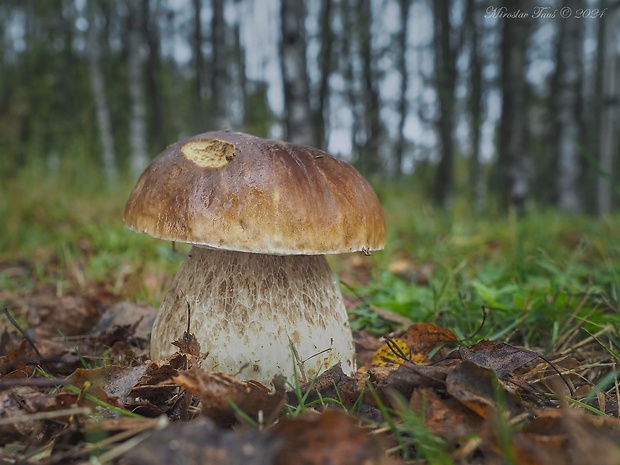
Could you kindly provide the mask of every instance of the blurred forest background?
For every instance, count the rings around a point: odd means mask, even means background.
[[[191,134],[225,128],[317,146],[354,163],[368,177],[408,185],[442,208],[463,201],[480,210],[524,210],[533,203],[568,211],[606,214],[619,204],[620,59],[620,2],[608,0],[551,0],[543,4],[522,0],[501,3],[493,0],[106,0],[3,0],[0,4],[0,174],[5,180],[35,166],[50,176],[95,166],[111,187],[124,177],[135,179],[148,162],[167,145]]]

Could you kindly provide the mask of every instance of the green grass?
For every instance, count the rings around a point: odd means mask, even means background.
[[[399,189],[379,188],[388,227],[388,247],[373,257],[375,265],[372,282],[356,289],[373,305],[389,309],[418,321],[434,321],[452,329],[461,337],[474,333],[482,318],[482,305],[488,309],[488,318],[479,336],[550,349],[562,334],[575,325],[582,324],[588,331],[596,331],[605,325],[620,326],[618,298],[620,286],[620,242],[616,239],[620,224],[619,216],[601,218],[563,214],[553,210],[534,209],[524,218],[495,215],[477,215],[461,204],[449,212],[434,210],[424,202]],[[413,269],[432,268],[427,284],[419,285],[415,277],[395,275],[386,270],[395,257],[406,257]]]
[[[533,208],[525,218],[488,214],[476,214],[464,203],[458,203],[451,211],[438,211],[406,187],[377,185],[377,190],[384,207],[388,233],[387,247],[370,258],[369,280],[348,283],[370,303],[409,317],[415,321],[433,321],[452,329],[462,338],[474,333],[482,318],[482,305],[490,312],[479,336],[550,349],[572,326],[581,325],[592,333],[607,325],[619,329],[620,247],[616,232],[620,229],[620,215],[600,218],[562,214],[556,211]],[[0,270],[0,286],[7,291],[27,292],[38,286],[50,286],[67,292],[92,283],[105,283],[123,298],[158,304],[188,249],[181,245],[174,250],[169,243],[132,232],[122,222],[124,203],[134,181],[125,177],[114,189],[106,187],[95,167],[60,166],[55,171],[37,167],[27,169],[18,178],[0,181],[0,216],[3,220],[0,236],[0,265],[26,260],[33,268],[29,274],[18,276]],[[388,327],[375,315],[361,307],[356,326],[371,325],[382,331]],[[345,277],[350,270],[352,254],[329,258],[335,270]],[[391,263],[403,257],[411,264],[412,276],[403,276],[387,271]],[[426,269],[426,282],[421,282],[415,271]]]

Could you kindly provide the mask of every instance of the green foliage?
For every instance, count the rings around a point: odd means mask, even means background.
[[[396,312],[417,321],[434,321],[453,330],[463,339],[474,332],[483,318],[482,305],[488,310],[488,318],[479,337],[508,341],[550,349],[567,330],[576,325],[583,325],[584,330],[595,331],[606,324],[620,325],[618,297],[620,267],[620,247],[615,237],[619,224],[618,217],[596,218],[563,214],[552,210],[535,209],[524,218],[474,214],[465,204],[448,211],[435,210],[401,188],[379,186],[378,191],[385,209],[388,232],[387,249],[373,256],[376,266],[371,283],[355,291],[366,297],[370,304]],[[393,274],[387,270],[396,257],[406,257],[410,264],[409,274]],[[362,319],[355,324],[381,325],[379,318],[363,308],[354,312]]]

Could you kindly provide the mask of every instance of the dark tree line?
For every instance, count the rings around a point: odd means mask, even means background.
[[[8,0],[0,3],[0,148],[0,172],[7,177],[35,163],[51,167],[77,161],[99,165],[111,185],[124,172],[139,173],[151,157],[172,141],[205,130],[227,128],[323,147],[354,162],[369,177],[396,178],[426,192],[435,205],[448,206],[463,195],[479,209],[494,206],[524,211],[532,201],[574,212],[611,212],[620,190],[618,91],[619,2],[610,0],[554,0],[544,12],[531,0],[518,0],[506,5],[478,0],[188,0],[179,3],[166,0]],[[564,18],[558,11],[572,12]]]

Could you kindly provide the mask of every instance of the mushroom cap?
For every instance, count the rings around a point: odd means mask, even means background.
[[[373,189],[354,167],[317,149],[284,142],[264,139],[241,133],[222,131],[203,133],[169,146],[144,171],[130,195],[125,208],[124,221],[131,230],[163,239],[219,249],[279,255],[300,254],[307,255],[367,251],[382,249],[385,243],[385,225],[381,206]]]

